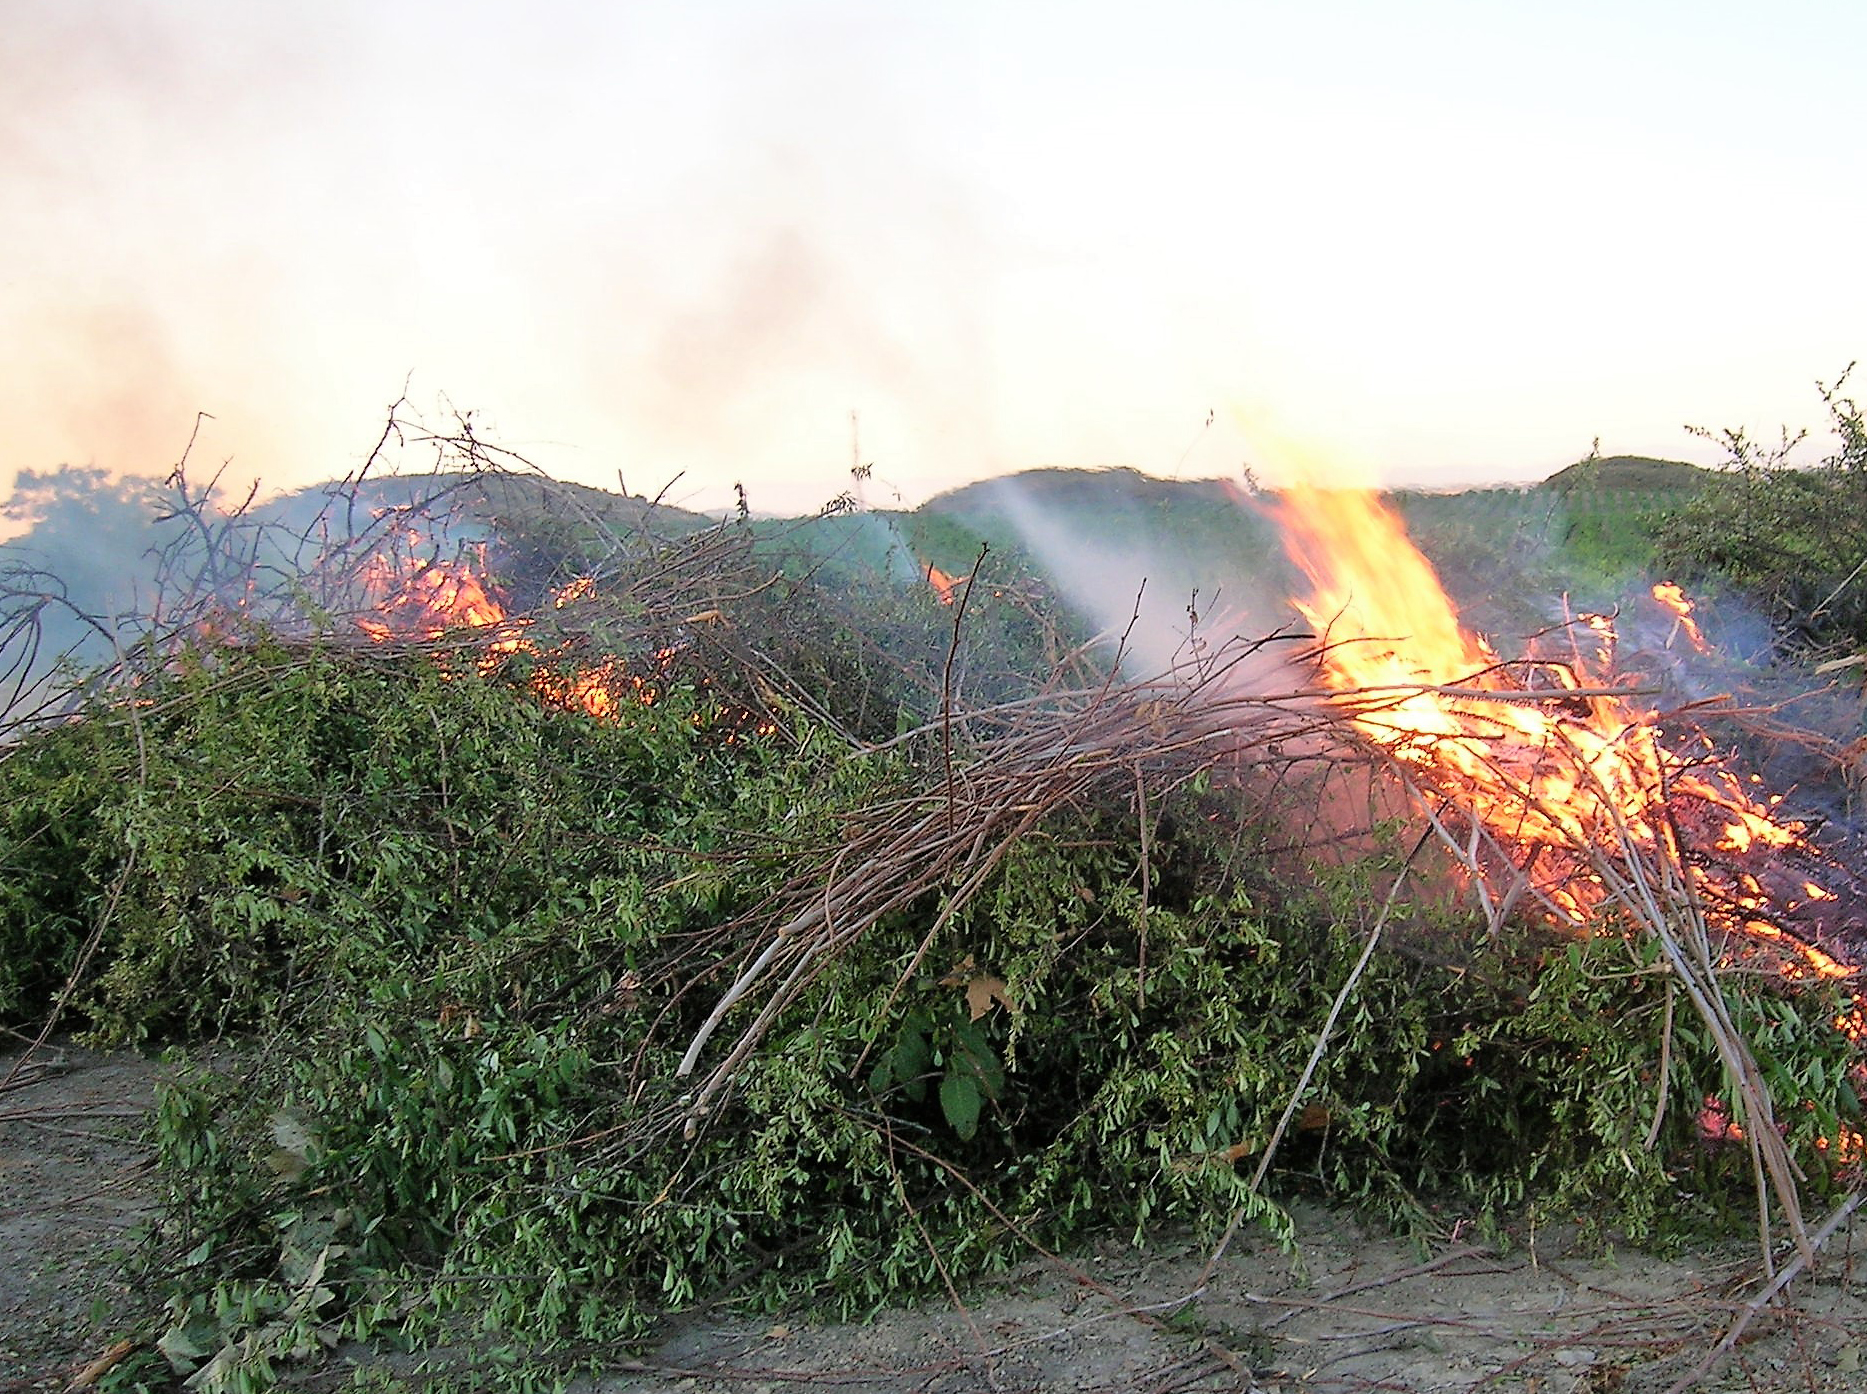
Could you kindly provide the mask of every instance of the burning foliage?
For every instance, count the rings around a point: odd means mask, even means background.
[[[1810,842],[1807,828],[1752,797],[1737,773],[1705,749],[1683,754],[1666,744],[1660,713],[1619,682],[1608,663],[1614,635],[1606,617],[1589,616],[1557,632],[1565,652],[1504,662],[1481,637],[1464,629],[1430,569],[1392,519],[1368,494],[1298,489],[1286,496],[1280,515],[1291,552],[1313,582],[1314,593],[1296,603],[1323,640],[1317,656],[1321,678],[1358,732],[1388,754],[1409,777],[1448,800],[1468,827],[1446,829],[1452,846],[1485,838],[1519,864],[1513,883],[1490,886],[1503,899],[1530,894],[1570,928],[1585,933],[1609,903],[1630,905],[1597,862],[1632,852],[1661,856],[1682,868],[1693,896],[1727,933],[1837,896],[1812,882],[1794,898],[1767,900],[1744,855],[1835,865]],[[1811,945],[1803,945],[1805,966],[1822,977],[1844,977],[1853,971]],[[1659,587],[1655,596],[1687,624],[1691,608],[1674,587]]]
[[[952,605],[961,586],[971,578],[967,576],[953,576],[929,562],[925,569],[928,583],[942,605]]]
[[[1714,1134],[1748,1142],[1761,1190],[1766,1179],[1806,1262],[1813,1259],[1801,1218],[1799,1170],[1778,1139],[1775,1110],[1801,1101],[1775,1099],[1719,986],[1722,973],[1760,966],[1788,981],[1858,982],[1867,938],[1866,903],[1845,866],[1811,842],[1808,828],[1751,797],[1737,774],[1704,751],[1683,755],[1665,743],[1658,711],[1640,704],[1576,643],[1564,658],[1503,663],[1480,637],[1463,629],[1435,577],[1388,514],[1366,493],[1297,488],[1284,497],[1280,512],[1288,547],[1315,587],[1298,605],[1323,638],[1317,661],[1333,702],[1415,788],[1439,838],[1472,873],[1496,930],[1522,896],[1540,904],[1555,923],[1578,935],[1635,931],[1650,937],[1718,1044],[1734,1096],[1751,1128],[1732,1123]],[[1865,1159],[1859,1126],[1833,1118],[1822,1144],[1857,1169]],[[1701,651],[1705,646],[1680,589],[1662,584],[1652,592]],[[1859,1048],[1863,997],[1851,993],[1831,1022]],[[1856,1061],[1847,1072],[1855,1094],[1867,1092],[1867,1063]],[[1832,883],[1854,892],[1844,904]]]

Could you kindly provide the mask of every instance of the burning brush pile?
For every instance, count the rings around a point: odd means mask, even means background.
[[[1657,710],[1614,681],[1612,621],[1587,614],[1559,630],[1556,652],[1504,663],[1481,638],[1464,630],[1426,563],[1367,494],[1298,488],[1279,507],[1290,550],[1314,587],[1298,605],[1320,638],[1316,661],[1330,700],[1363,739],[1385,754],[1439,841],[1469,873],[1493,932],[1501,932],[1522,900],[1567,935],[1618,933],[1657,949],[1669,988],[1685,995],[1718,1049],[1735,1105],[1708,1097],[1701,1123],[1709,1136],[1746,1142],[1762,1193],[1767,1185],[1805,1261],[1813,1258],[1800,1209],[1800,1172],[1782,1144],[1776,1101],[1720,984],[1726,974],[1751,971],[1793,983],[1829,983],[1844,991],[1831,1027],[1861,1050],[1846,1072],[1853,1096],[1867,1091],[1867,1000],[1855,992],[1867,954],[1867,908],[1854,848],[1822,847],[1805,824],[1777,816],[1703,740],[1699,749],[1668,745]],[[1867,1154],[1857,1115],[1847,1122],[1831,1115],[1817,1145],[1857,1173]],[[1706,647],[1679,587],[1663,583],[1652,591],[1696,649]],[[1655,1102],[1654,1136],[1667,1103],[1663,1087]]]
[[[6,752],[0,1015],[38,1038],[79,1025],[108,1040],[238,1040],[170,1090],[155,1126],[168,1193],[147,1358],[225,1381],[347,1337],[440,1340],[462,1319],[583,1344],[640,1333],[660,1311],[704,1300],[862,1310],[1095,1230],[1182,1222],[1216,1238],[1247,1218],[1286,1227],[1283,1199],[1306,1191],[1366,1203],[1417,1227],[1536,1204],[1586,1209],[1640,1233],[1699,1222],[1753,1184],[1767,1262],[1807,1266],[1828,1231],[1804,1219],[1811,1200],[1853,1208],[1861,1167],[1863,890],[1847,856],[1717,758],[1703,705],[1671,709],[1617,671],[1611,620],[1580,614],[1510,660],[1462,628],[1428,567],[1371,499],[1296,489],[1276,505],[1292,556],[1311,581],[1300,628],[1191,649],[1172,670],[1140,678],[1043,605],[1041,581],[990,555],[957,576],[914,558],[907,583],[837,584],[742,519],[667,535],[506,519],[479,537],[424,503],[330,534],[289,587],[259,585],[263,545],[203,526],[214,568],[168,607],[162,632],[21,725]],[[582,539],[546,565],[511,539],[526,529]]]
[[[306,522],[239,509],[223,514],[179,472],[168,482],[162,546],[153,551],[149,593],[135,608],[109,614],[81,611],[53,573],[14,569],[0,578],[0,669],[5,675],[6,730],[12,735],[67,720],[89,700],[111,699],[193,665],[222,666],[260,648],[373,650],[385,662],[421,656],[445,671],[518,674],[539,702],[606,720],[654,701],[659,684],[673,680],[734,595],[731,586],[749,581],[748,536],[719,527],[659,526],[652,516],[620,525],[549,482],[489,468],[475,457],[476,468],[419,483],[355,479],[329,488]],[[568,534],[582,545],[545,563],[513,555],[497,519],[517,493],[531,526]],[[704,682],[733,664],[717,657],[694,666]],[[747,706],[738,719],[757,727],[757,711]],[[76,630],[79,639],[60,653],[57,641]]]

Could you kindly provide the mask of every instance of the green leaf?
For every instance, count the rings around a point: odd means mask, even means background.
[[[910,1025],[899,1039],[893,1053],[893,1072],[896,1081],[901,1084],[910,1100],[918,1102],[926,1097],[926,1079],[932,1064],[931,1048],[926,1037],[918,1027]]]
[[[191,1322],[172,1326],[156,1343],[156,1348],[167,1360],[177,1374],[188,1374],[209,1351],[200,1331],[193,1329],[199,1323]]]
[[[950,1072],[943,1079],[940,1089],[940,1102],[944,1116],[962,1139],[970,1139],[976,1131],[982,1104],[982,1096],[976,1079],[969,1075]]]
[[[955,1067],[970,1075],[987,1097],[998,1098],[1005,1083],[1003,1067],[989,1043],[975,1022],[959,1022],[954,1029]]]

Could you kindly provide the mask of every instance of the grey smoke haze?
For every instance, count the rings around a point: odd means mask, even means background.
[[[112,480],[102,470],[69,468],[40,474],[23,473],[14,490],[0,505],[0,519],[21,535],[0,544],[0,722],[32,711],[61,684],[61,664],[85,671],[111,661],[118,643],[129,645],[145,623],[156,568],[150,551],[175,541],[183,530],[177,522],[158,523],[155,491],[143,480]]]
[[[1282,589],[1285,576],[1275,554],[1276,542],[1263,522],[1239,507],[1238,537],[1262,544],[1260,567],[1245,566],[1238,550],[1190,551],[1187,532],[1163,525],[1160,515],[1141,503],[1112,507],[1097,518],[1091,532],[1081,511],[1054,512],[1032,484],[1014,477],[994,482],[990,498],[1070,604],[1093,623],[1111,651],[1118,642],[1125,647],[1124,669],[1131,678],[1148,678],[1195,659],[1200,645],[1208,655],[1219,653],[1235,640],[1251,641],[1266,636],[1295,616]],[[1236,676],[1241,681],[1257,678],[1276,666],[1269,656]]]
[[[204,621],[223,634],[232,615],[290,634],[326,629],[361,598],[346,579],[362,556],[379,554],[410,563],[476,557],[489,532],[475,511],[471,492],[450,482],[395,478],[390,471],[405,453],[391,450],[374,478],[352,487],[314,488],[249,507],[246,495],[211,488],[208,480],[176,477],[160,482],[77,467],[23,473],[0,505],[0,517],[16,535],[0,543],[0,731],[38,711],[42,700],[69,696],[73,683],[131,654],[148,638],[164,651],[173,638]]]
[[[0,474],[70,462],[152,475],[170,466],[198,409],[214,415],[203,444],[277,486],[337,475],[359,462],[383,410],[411,372],[418,399],[439,392],[478,412],[485,428],[565,472],[652,489],[704,461],[706,504],[724,502],[723,482],[742,478],[765,508],[805,510],[847,485],[850,407],[860,407],[869,452],[988,465],[994,408],[977,297],[989,287],[991,261],[957,178],[928,146],[931,95],[887,78],[912,27],[850,19],[825,26],[673,24],[667,16],[553,14],[580,33],[412,6],[329,5],[289,28],[258,6],[193,4],[146,12],[81,3],[25,7],[0,64],[0,178],[34,215],[0,230],[0,255],[43,274],[5,284],[5,309],[32,349],[0,385]],[[49,242],[93,252],[45,266]]]
[[[0,323],[0,476],[73,464],[160,476],[203,409],[213,414],[203,453],[287,488],[357,465],[405,380],[424,406],[442,392],[556,475],[652,490],[684,470],[677,501],[723,506],[738,479],[768,511],[804,511],[847,487],[849,410],[862,413],[862,456],[912,501],[964,480],[1047,463],[1225,476],[1254,450],[1228,408],[1268,409],[1327,457],[1374,466],[1386,482],[1542,476],[1601,436],[1616,451],[1691,453],[1680,422],[1794,423],[1807,417],[1806,383],[1858,354],[1866,282],[1845,276],[1865,198],[1810,133],[1867,128],[1847,56],[1867,45],[1867,11],[1841,6],[1811,28],[1748,12],[1695,15],[1689,35],[1658,0],[1590,12],[1337,0],[1288,7],[1169,4],[1142,18],[1078,7],[953,5],[919,10],[722,0],[703,6],[328,1],[312,8],[228,0],[0,0]],[[1707,190],[1735,188],[1795,219],[1706,217]],[[1215,406],[1219,425],[1182,461],[1190,431]]]

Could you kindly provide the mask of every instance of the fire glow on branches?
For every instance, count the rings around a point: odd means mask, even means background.
[[[1389,754],[1416,789],[1453,807],[1472,835],[1466,866],[1489,883],[1490,904],[1510,906],[1525,889],[1573,934],[1597,933],[1611,909],[1625,908],[1665,937],[1669,916],[1724,937],[1711,952],[1727,962],[1768,950],[1785,978],[1847,981],[1860,970],[1782,928],[1778,914],[1834,898],[1832,890],[1798,876],[1795,901],[1773,896],[1741,859],[1797,851],[1819,860],[1805,827],[1753,798],[1729,767],[1708,758],[1689,759],[1665,745],[1658,715],[1616,682],[1604,659],[1614,639],[1611,625],[1600,615],[1560,632],[1589,634],[1599,654],[1591,660],[1572,637],[1565,655],[1505,661],[1482,637],[1464,628],[1430,564],[1408,540],[1398,519],[1368,492],[1298,485],[1273,505],[1289,553],[1312,587],[1296,604],[1317,634],[1320,681],[1360,734]],[[1682,591],[1666,584],[1652,592],[1700,652],[1706,647]],[[1710,853],[1688,845],[1681,809],[1697,807],[1716,833]],[[1865,1044],[1863,998],[1857,995],[1833,1023],[1848,1039]],[[1839,1151],[1860,1159],[1862,1136],[1846,1129]],[[1475,852],[1480,834],[1507,854],[1487,860]]]
[[[357,626],[377,644],[403,640],[436,641],[451,633],[470,630],[482,635],[475,665],[488,672],[513,655],[522,653],[549,658],[528,636],[529,621],[512,615],[485,573],[484,557],[443,560],[418,558],[419,536],[409,532],[398,547],[381,549],[367,560],[358,579],[370,611],[357,617]],[[541,668],[531,674],[530,686],[540,701],[602,720],[617,720],[626,703],[654,704],[659,694],[653,683],[612,656],[564,673]],[[552,608],[560,610],[595,596],[596,578],[582,575],[552,592]],[[665,650],[655,656],[663,667],[673,655]]]

